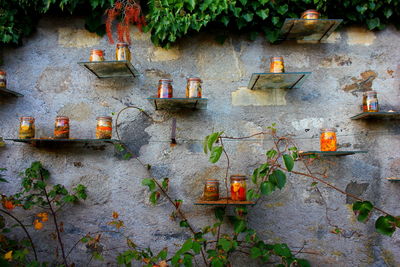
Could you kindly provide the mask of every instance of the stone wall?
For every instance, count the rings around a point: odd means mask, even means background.
[[[107,39],[86,32],[80,19],[45,18],[41,20],[38,30],[21,48],[3,48],[3,69],[7,70],[9,87],[24,94],[23,98],[0,99],[0,136],[7,138],[16,137],[20,116],[32,115],[36,118],[37,136],[51,136],[55,115],[70,116],[72,138],[94,138],[96,116],[117,112],[127,105],[139,106],[158,119],[175,117],[177,121],[177,146],[170,146],[171,118],[163,123],[153,123],[134,110],[127,110],[121,115],[120,132],[122,140],[139,155],[140,161],[153,165],[153,173],[157,178],[170,177],[171,193],[175,198],[184,200],[183,208],[197,228],[214,222],[212,208],[192,205],[201,194],[205,178],[224,178],[225,159],[212,166],[202,151],[202,139],[213,131],[222,131],[231,136],[244,136],[264,130],[272,123],[276,123],[280,134],[291,134],[301,150],[319,149],[319,128],[328,126],[337,127],[339,143],[346,150],[369,150],[368,154],[334,158],[316,162],[314,166],[321,169],[329,168],[328,182],[369,200],[398,216],[400,184],[386,182],[385,177],[400,175],[400,127],[397,121],[350,121],[350,117],[358,113],[362,91],[372,88],[378,91],[381,104],[389,109],[400,109],[399,75],[400,33],[391,27],[381,32],[371,32],[358,28],[346,28],[332,35],[326,42],[319,44],[298,44],[293,41],[271,46],[261,37],[253,42],[231,35],[223,45],[215,43],[213,36],[201,35],[185,39],[169,50],[153,47],[148,35],[132,30],[133,63],[142,75],[135,79],[122,79],[100,80],[79,66],[76,62],[88,60],[91,48],[105,48],[107,60],[114,57],[114,45],[107,44]],[[168,218],[172,210],[165,200],[155,207],[149,204],[147,190],[140,183],[147,173],[135,159],[125,161],[115,154],[113,147],[84,148],[41,149],[7,141],[6,147],[0,148],[0,167],[6,167],[9,184],[1,184],[2,191],[13,193],[19,188],[20,180],[18,173],[28,167],[32,161],[40,160],[51,173],[53,182],[70,186],[82,183],[88,187],[89,197],[84,203],[67,209],[62,215],[68,248],[87,231],[107,230],[112,211],[119,212],[126,225],[125,231],[137,244],[157,250],[167,246],[172,251],[190,235]],[[305,245],[305,250],[314,253],[302,255],[316,266],[400,266],[400,231],[391,238],[374,233],[373,221],[363,225],[355,220],[349,204],[352,200],[321,185],[313,187],[310,179],[291,175],[284,189],[262,199],[257,206],[250,208],[249,223],[262,237],[272,242],[286,242],[295,250]],[[174,79],[175,96],[183,95],[187,76],[198,76],[203,79],[204,96],[209,99],[207,110],[192,112],[175,112],[155,111],[146,98],[155,94],[158,80],[163,77]],[[245,88],[253,72],[266,72],[272,55],[284,56],[287,71],[313,71],[300,89],[270,92],[250,91]],[[231,173],[249,174],[262,162],[264,153],[272,146],[270,138],[256,138],[249,140],[225,142],[232,161]],[[79,246],[74,256],[78,266],[83,266],[87,258],[84,248]],[[108,249],[123,241],[117,235],[105,235]],[[33,238],[45,247],[49,246],[48,237],[36,231]],[[259,266],[237,254],[236,266]],[[330,232],[336,227],[343,229],[343,235]],[[113,256],[108,255],[107,262],[113,262]],[[28,225],[33,218],[25,218]],[[47,251],[40,251],[43,258]]]

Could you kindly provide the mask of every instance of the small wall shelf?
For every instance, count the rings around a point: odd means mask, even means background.
[[[361,113],[356,115],[350,118],[353,120],[364,119],[400,119],[400,112],[363,112]]]
[[[171,110],[192,109],[206,109],[208,100],[207,98],[163,98],[149,97],[151,98],[147,98],[152,104],[155,108],[157,110]]]
[[[54,146],[68,144],[108,144],[106,143],[113,144],[118,144],[122,143],[118,140],[114,139],[41,139],[37,138],[35,139],[5,139],[5,140],[30,144],[34,146]]]
[[[19,97],[23,97],[23,95],[17,92],[4,88],[0,88],[0,94],[1,96],[5,96],[9,97],[7,96]]]
[[[368,153],[368,151],[299,151],[299,155],[302,156],[316,155],[327,156],[342,156],[351,155],[359,153]]]
[[[279,40],[293,40],[312,41],[316,41],[318,42],[327,39],[343,20],[341,19],[305,19],[291,18],[287,18],[282,26]]]
[[[137,71],[133,66],[130,61],[124,60],[119,61],[107,61],[85,62],[78,62],[78,64],[87,69],[97,77],[100,79],[107,78],[131,77],[135,77],[139,75]]]
[[[210,201],[198,200],[198,201],[193,204],[195,205],[253,205],[256,203],[252,201],[236,201],[224,198],[216,201]]]
[[[396,181],[400,181],[400,177],[387,177],[386,180],[394,182]]]
[[[253,73],[250,80],[248,85],[248,89],[253,90],[259,90],[280,89],[295,89],[301,87],[301,86],[308,75],[309,76],[312,72],[286,72],[284,73]]]

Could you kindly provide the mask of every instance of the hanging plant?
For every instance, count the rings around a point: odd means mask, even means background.
[[[112,31],[112,26],[114,21],[118,20],[117,26],[117,38],[119,42],[131,43],[130,34],[129,28],[130,24],[137,25],[140,31],[142,31],[142,27],[146,25],[145,17],[142,12],[141,7],[139,2],[134,0],[116,0],[113,6],[106,10],[106,32],[110,43],[113,44],[114,42]]]

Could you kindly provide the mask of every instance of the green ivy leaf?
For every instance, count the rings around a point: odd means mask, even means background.
[[[388,8],[385,8],[384,10],[384,14],[386,18],[387,18],[391,17],[393,13],[392,9]]]
[[[220,158],[223,151],[223,150],[222,146],[216,146],[218,147],[213,147],[211,151],[211,154],[209,160],[212,163],[217,163]]]
[[[260,189],[262,194],[265,195],[270,195],[275,189],[275,184],[272,183],[268,181],[265,181],[261,183]]]
[[[380,26],[380,19],[378,18],[374,18],[372,19],[368,19],[367,21],[367,25],[369,30],[372,30]]]
[[[253,189],[249,189],[246,193],[246,198],[248,201],[252,201],[255,197],[255,191]]]
[[[272,174],[269,177],[269,181],[274,184],[280,189],[281,189],[285,186],[286,182],[286,175],[283,171],[279,170],[274,170]]]
[[[197,242],[193,242],[192,249],[193,250],[195,254],[199,254],[201,251],[201,244],[200,244]]]
[[[152,192],[149,198],[150,202],[154,205],[157,204],[158,197],[158,193],[157,195],[158,192]]]
[[[256,14],[263,20],[265,20],[269,15],[269,9],[267,8],[268,9],[264,9],[256,11]]]
[[[223,221],[225,213],[225,208],[223,207],[216,207],[214,211],[215,216],[219,221]]]
[[[155,190],[156,186],[156,185],[153,179],[149,178],[146,178],[142,180],[142,185],[144,186],[148,186],[150,191],[151,191]]]
[[[307,260],[303,259],[296,259],[295,261],[299,267],[311,267],[311,265]]]
[[[357,216],[357,220],[361,222],[366,222],[368,219],[373,208],[374,207],[372,203],[368,201],[362,201],[364,202],[358,201],[354,203],[353,204],[353,210]]]
[[[364,14],[364,12],[368,9],[367,5],[363,5],[363,6],[358,5],[357,7],[356,5],[356,9],[360,14]]]
[[[259,2],[263,5],[264,5],[270,1],[271,0],[259,0]]]
[[[242,232],[246,229],[246,222],[243,220],[236,220],[234,224],[234,231],[237,235],[238,234]]]
[[[253,20],[254,14],[252,13],[246,13],[242,15],[242,18],[247,22],[251,22]]]
[[[196,2],[194,1],[196,0],[185,0],[185,1],[188,5],[188,10],[190,11],[194,10]]]
[[[286,167],[289,172],[292,171],[292,170],[294,166],[294,161],[292,157],[290,155],[284,154],[283,157],[284,162]]]
[[[277,12],[281,15],[285,15],[283,14],[287,13],[288,9],[288,5],[286,4],[284,5],[282,5],[277,8]]]
[[[162,188],[166,191],[168,191],[169,183],[169,178],[164,178],[162,182]]]
[[[187,241],[183,244],[181,249],[180,249],[182,254],[183,253],[184,253],[192,249],[193,243],[193,242],[191,238],[187,240],[185,240]]]
[[[208,137],[207,143],[208,145],[208,150],[210,150],[211,152],[214,143],[218,140],[218,136],[219,137],[221,133],[217,132],[213,133]]]
[[[377,232],[383,234],[383,235],[392,236],[396,229],[396,218],[392,216],[388,215],[384,216],[380,216],[377,220],[375,224],[375,229],[376,227]]]
[[[257,259],[259,257],[263,255],[262,250],[257,247],[252,247],[250,250],[250,257],[253,259]]]
[[[222,16],[221,18],[221,22],[226,26],[224,27],[228,26],[229,22],[230,21],[228,16]]]
[[[292,257],[292,254],[287,244],[281,243],[283,244],[275,244],[273,247],[273,249],[276,255],[283,257]]]
[[[189,225],[187,221],[188,220],[183,220],[181,221],[180,222],[180,227],[189,227]]]
[[[272,149],[266,152],[266,154],[267,158],[270,159],[274,158],[277,154],[277,151],[273,149]]]
[[[221,246],[224,251],[228,252],[232,247],[232,242],[229,240],[224,238],[220,238],[218,242],[218,245]]]
[[[205,154],[208,154],[208,140],[210,136],[209,134],[208,136],[206,136],[203,142],[203,150]]]

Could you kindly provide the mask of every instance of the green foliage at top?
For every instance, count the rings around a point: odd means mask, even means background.
[[[344,18],[344,24],[358,24],[363,25],[372,30],[380,30],[390,23],[400,27],[400,2],[396,0],[348,0],[338,1],[316,0],[184,0],[148,0],[141,3],[143,10],[147,11],[146,19],[148,26],[144,29],[151,32],[151,40],[156,45],[168,47],[177,40],[192,33],[207,30],[221,29],[225,34],[216,36],[218,41],[224,41],[228,32],[235,31],[246,33],[251,40],[255,39],[259,34],[263,34],[269,42],[277,41],[279,30],[286,18],[298,18],[302,12],[308,9],[317,9],[324,17],[333,18]],[[56,10],[63,11],[67,14],[82,14],[86,16],[85,26],[89,31],[104,35],[105,29],[102,18],[106,9],[112,6],[114,0],[13,0],[0,0],[0,44],[20,44],[23,37],[30,35],[35,29],[37,20],[40,16]]]
[[[149,12],[147,16],[148,25],[147,30],[151,32],[151,38],[154,44],[168,47],[179,38],[194,32],[198,32],[206,28],[212,29],[219,28],[247,33],[250,39],[255,39],[258,34],[262,33],[268,41],[273,42],[277,41],[282,24],[286,18],[299,18],[302,12],[308,9],[317,9],[324,17],[333,18],[343,18],[345,24],[355,23],[367,26],[369,30],[382,29],[388,24],[394,24],[400,27],[400,2],[393,0],[350,0],[338,1],[316,0],[209,0],[202,1],[194,0],[149,0]],[[218,36],[222,42],[227,36]]]
[[[35,29],[38,18],[42,15],[51,12],[66,12],[66,14],[73,14],[87,9],[86,15],[85,28],[92,32],[95,32],[101,35],[105,33],[105,27],[101,20],[105,9],[109,7],[113,4],[114,0],[91,0],[87,1],[83,0],[0,0],[0,44],[21,44],[22,38],[29,36]]]

